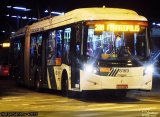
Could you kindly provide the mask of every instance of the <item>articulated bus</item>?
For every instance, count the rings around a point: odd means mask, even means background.
[[[143,16],[138,15],[135,11],[127,9],[115,8],[80,8],[71,11],[59,16],[45,18],[36,22],[17,31],[11,38],[11,53],[12,61],[11,76],[15,78],[17,82],[23,84],[28,87],[32,87],[36,89],[45,88],[58,90],[62,91],[62,94],[68,96],[70,92],[101,91],[110,91],[114,94],[118,94],[118,96],[125,96],[128,90],[142,90],[149,91],[152,87],[152,65],[149,64],[150,52],[150,44],[147,18]]]

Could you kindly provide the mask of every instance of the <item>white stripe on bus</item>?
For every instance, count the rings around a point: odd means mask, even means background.
[[[47,78],[48,84],[48,88],[51,89],[51,85],[49,75],[48,68],[47,70]]]

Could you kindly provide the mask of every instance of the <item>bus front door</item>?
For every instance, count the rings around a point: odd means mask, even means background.
[[[71,63],[71,87],[77,89],[75,90],[80,89],[80,71],[81,63],[80,65],[81,57],[81,46],[82,38],[81,40],[82,30],[81,25],[77,25],[74,30],[76,32],[72,34],[76,34],[71,36],[73,36],[72,44],[72,48],[75,48],[72,50]],[[76,40],[75,38],[76,36]]]

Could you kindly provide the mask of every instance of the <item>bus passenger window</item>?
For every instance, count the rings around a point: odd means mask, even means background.
[[[55,57],[56,59],[55,50],[56,52],[55,45],[56,47],[55,35],[56,31],[53,31],[49,33],[49,40],[48,38],[46,45],[47,43],[46,47],[47,53],[47,65],[55,65]]]
[[[119,36],[117,36],[116,39],[116,48],[118,49],[122,47],[123,45],[123,41],[121,37]]]
[[[66,28],[64,31],[64,45],[63,46],[64,50],[63,54],[64,60],[63,58],[64,62],[64,63],[69,64],[70,60],[70,46],[71,32],[71,28]]]
[[[77,44],[76,47],[76,55],[80,55],[81,53],[80,44]]]
[[[96,46],[95,53],[94,51],[94,56],[98,58],[101,58],[102,52],[103,54],[103,48],[102,50],[101,43],[99,41]]]
[[[57,65],[61,65],[61,60],[62,46],[62,37],[63,31],[62,30],[58,30],[56,33],[56,57],[55,64]]]
[[[89,43],[87,43],[87,55],[92,56],[93,56],[93,45]]]

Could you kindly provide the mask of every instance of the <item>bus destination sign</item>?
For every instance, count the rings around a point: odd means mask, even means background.
[[[102,31],[113,31],[114,32],[119,31],[128,32],[126,31],[131,32],[139,32],[140,30],[140,26],[139,25],[135,25],[125,24],[127,25],[119,24],[106,24],[108,25],[102,24],[95,24],[95,31],[99,31],[97,32]]]

